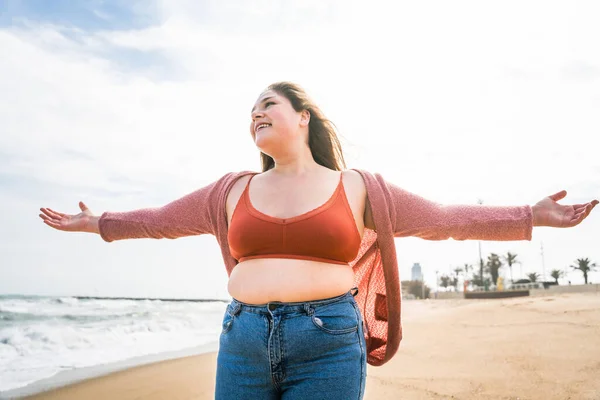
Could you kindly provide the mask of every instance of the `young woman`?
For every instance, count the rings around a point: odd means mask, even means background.
[[[401,339],[400,294],[393,237],[416,236],[427,239],[530,240],[532,226],[572,227],[584,220],[598,201],[568,206],[556,203],[567,195],[564,190],[543,199],[533,206],[497,207],[473,205],[442,206],[405,191],[386,181],[379,175],[356,169],[346,169],[340,145],[333,126],[299,86],[284,81],[269,86],[259,97],[251,111],[250,134],[261,153],[262,173],[247,171],[228,174],[210,185],[162,207],[121,213],[106,212],[99,217],[93,215],[84,203],[80,203],[81,213],[71,216],[42,207],[40,216],[45,224],[60,230],[94,232],[107,241],[131,238],[172,238],[209,233],[217,236],[229,276],[228,290],[233,299],[224,316],[217,363],[216,399],[362,399],[365,390],[366,364],[381,365],[393,356]]]

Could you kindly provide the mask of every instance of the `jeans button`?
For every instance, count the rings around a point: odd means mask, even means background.
[[[275,310],[277,307],[277,305],[275,304],[271,304],[271,302],[268,306],[268,309],[271,311]]]

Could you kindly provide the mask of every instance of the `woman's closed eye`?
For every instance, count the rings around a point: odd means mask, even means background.
[[[270,101],[270,102],[265,103],[265,108],[266,108],[270,105],[277,104],[275,103]]]

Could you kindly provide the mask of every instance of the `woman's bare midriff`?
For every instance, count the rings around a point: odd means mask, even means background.
[[[337,296],[346,292],[352,288],[354,283],[354,275],[350,266],[313,261],[290,259],[265,258],[244,261],[236,265],[230,276],[228,284],[228,292],[235,299],[245,303],[254,304],[264,304],[271,301],[292,302],[306,301],[323,299]]]

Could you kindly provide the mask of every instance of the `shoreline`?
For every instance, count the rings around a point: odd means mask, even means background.
[[[28,397],[47,393],[81,383],[139,367],[174,360],[182,359],[215,352],[218,350],[218,342],[214,341],[205,344],[189,348],[178,350],[145,355],[108,363],[62,371],[49,377],[38,380],[24,386],[0,392],[0,400]]]
[[[536,400],[571,399],[600,400],[600,324],[600,295],[596,293],[561,293],[551,295],[488,300],[468,300],[464,299],[403,301],[402,314],[404,338],[394,358],[381,367],[368,366],[365,400],[422,399],[505,400],[509,399]],[[28,397],[29,400],[102,400],[106,399],[125,400],[185,400],[214,398],[217,352],[206,353],[131,367]]]

